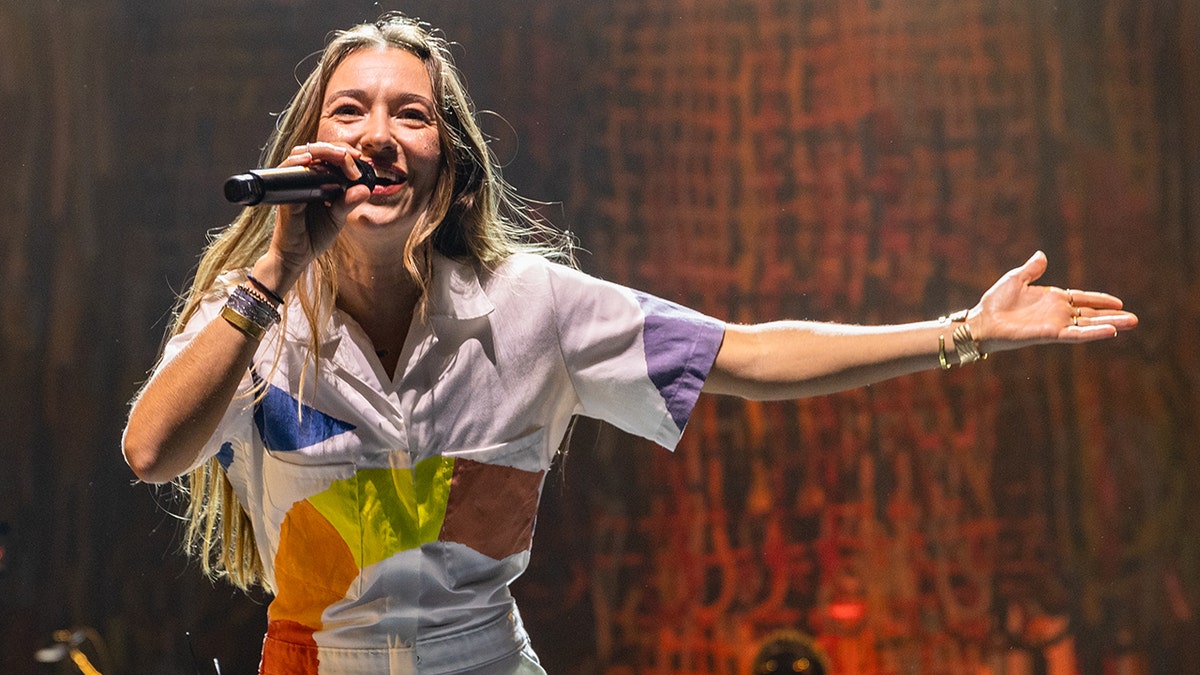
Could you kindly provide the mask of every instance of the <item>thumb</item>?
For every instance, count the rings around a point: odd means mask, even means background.
[[[1034,255],[1015,271],[1017,275],[1024,283],[1029,284],[1040,278],[1046,272],[1048,265],[1048,261],[1046,256],[1043,251],[1038,250]]]

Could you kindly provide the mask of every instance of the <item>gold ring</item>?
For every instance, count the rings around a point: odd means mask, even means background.
[[[1077,327],[1079,325],[1078,323],[1079,315],[1074,315],[1072,318],[1072,324]]]

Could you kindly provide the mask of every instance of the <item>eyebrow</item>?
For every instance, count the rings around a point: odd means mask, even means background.
[[[359,89],[344,89],[328,93],[323,104],[323,106],[341,97],[349,97],[357,100],[361,100],[367,97],[367,91]],[[399,103],[408,103],[415,102],[424,104],[432,109],[434,104],[430,99],[422,95],[415,93],[406,93],[399,96]]]

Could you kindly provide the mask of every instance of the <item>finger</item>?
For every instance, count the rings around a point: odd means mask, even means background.
[[[343,198],[348,210],[354,206],[370,198],[371,194],[371,189],[364,185],[354,185],[345,191]]]
[[[1123,306],[1121,299],[1106,293],[1101,292],[1073,290],[1068,291],[1074,306],[1083,308],[1104,309],[1121,309]]]
[[[1104,311],[1092,316],[1081,317],[1078,321],[1082,324],[1091,325],[1107,325],[1115,327],[1119,331],[1129,330],[1136,327],[1139,321],[1138,317],[1133,313],[1121,311]]]
[[[347,160],[351,161],[360,154],[356,149],[346,145],[317,141],[296,147],[303,149],[316,159],[341,167]]]
[[[1021,266],[1014,271],[1017,275],[1024,283],[1029,284],[1040,278],[1045,272],[1048,266],[1048,261],[1044,252],[1039,250],[1028,260]]]
[[[1134,313],[1116,310],[1096,310],[1088,308],[1080,308],[1072,319],[1072,325],[1081,327],[1110,326],[1119,331],[1129,330],[1136,327],[1138,323],[1138,318]]]
[[[1076,326],[1068,326],[1060,331],[1059,340],[1063,342],[1072,342],[1077,343],[1094,341],[1113,338],[1118,334],[1118,330],[1115,326],[1107,324],[1097,325],[1082,325]]]
[[[341,167],[345,175],[352,180],[357,180],[362,177],[362,172],[355,161],[356,158],[348,152],[342,158]]]
[[[308,148],[308,144],[293,147],[289,155],[281,162],[279,166],[301,166],[311,164],[314,160],[312,155]]]

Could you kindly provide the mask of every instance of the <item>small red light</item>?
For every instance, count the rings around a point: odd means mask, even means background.
[[[864,602],[860,601],[840,601],[832,603],[828,606],[828,615],[834,620],[845,623],[854,623],[862,620],[866,613],[866,606]]]

